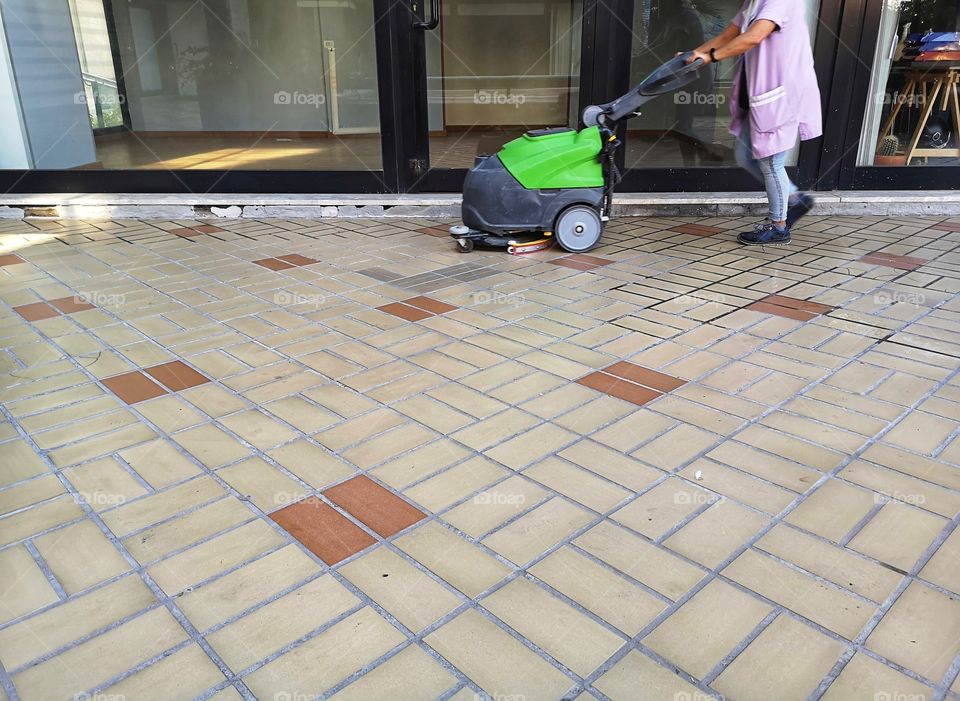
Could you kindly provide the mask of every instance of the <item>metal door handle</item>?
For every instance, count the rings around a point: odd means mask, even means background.
[[[431,19],[428,21],[416,21],[413,26],[417,29],[430,30],[436,29],[440,20],[439,0],[431,0]]]

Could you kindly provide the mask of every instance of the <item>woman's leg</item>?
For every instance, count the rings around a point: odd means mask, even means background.
[[[790,197],[796,192],[796,188],[787,175],[785,164],[785,152],[757,160],[758,166],[762,173],[767,192],[770,209],[769,218],[777,227],[785,227]]]
[[[757,180],[762,183],[765,182],[765,177],[753,155],[749,131],[746,127],[741,137],[737,142],[735,149],[735,154],[737,163]]]

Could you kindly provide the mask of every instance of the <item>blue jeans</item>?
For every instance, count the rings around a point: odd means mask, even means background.
[[[757,159],[753,155],[750,139],[749,127],[745,125],[741,140],[736,145],[736,159],[739,165],[765,185],[770,207],[769,220],[776,222],[786,220],[790,201],[798,192],[797,188],[787,175],[785,164],[787,152],[782,152],[765,158]]]

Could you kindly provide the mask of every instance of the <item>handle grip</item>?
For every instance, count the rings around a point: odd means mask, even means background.
[[[440,19],[439,0],[431,0],[431,19],[426,21],[418,21],[413,24],[414,29],[429,30],[435,30],[439,24]]]

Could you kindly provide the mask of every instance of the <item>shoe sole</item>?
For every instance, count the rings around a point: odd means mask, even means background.
[[[746,241],[738,237],[737,241],[742,245],[753,246],[784,246],[789,245],[792,241],[792,239],[786,239],[773,242],[760,242]]]

